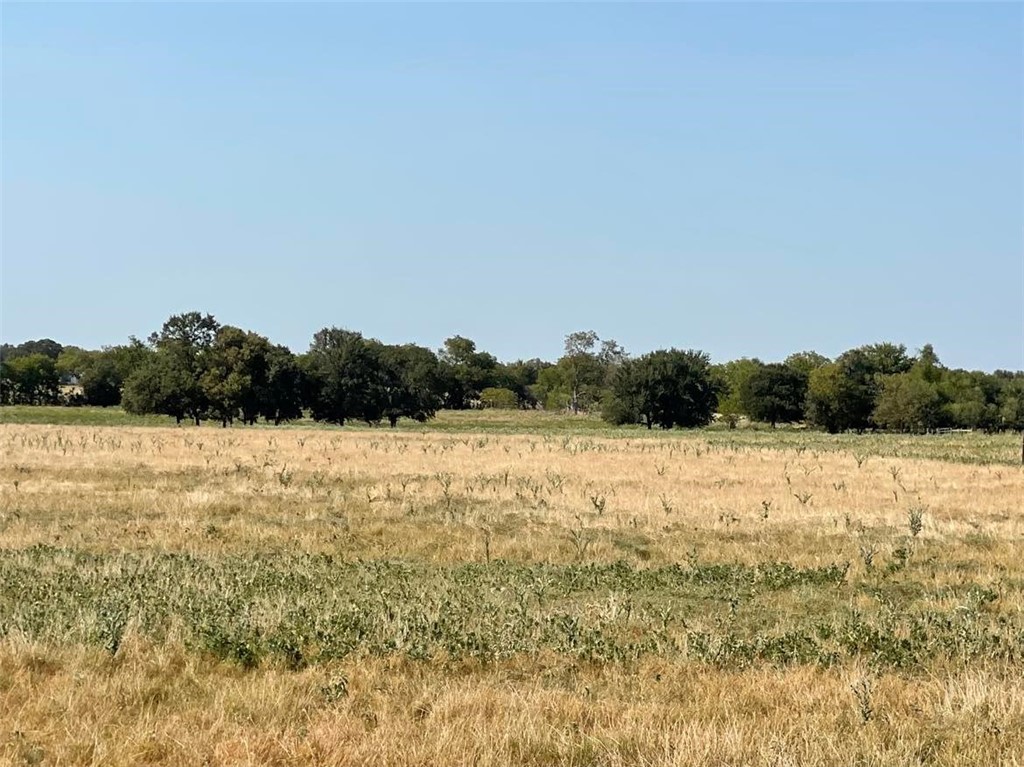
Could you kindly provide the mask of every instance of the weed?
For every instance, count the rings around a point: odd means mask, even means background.
[[[860,546],[860,555],[866,570],[870,572],[873,568],[874,557],[877,553],[877,548],[873,545]]]
[[[909,509],[908,514],[908,525],[911,536],[915,538],[920,534],[923,528],[923,521],[924,509],[919,506],[914,506]]]
[[[873,685],[870,679],[866,677],[862,677],[855,682],[851,687],[857,706],[857,708],[862,724],[866,724],[871,720],[874,715],[872,700]]]
[[[585,557],[587,550],[593,541],[593,537],[590,531],[584,527],[582,519],[577,515],[577,526],[569,530],[569,537],[574,548],[577,561],[582,561]]]

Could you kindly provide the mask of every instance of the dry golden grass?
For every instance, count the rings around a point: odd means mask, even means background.
[[[833,452],[713,445],[697,434],[656,439],[613,439],[519,435],[445,436],[369,432],[143,429],[7,426],[1,430],[0,507],[3,546],[57,544],[96,549],[153,548],[193,551],[287,547],[445,562],[483,556],[483,531],[490,530],[492,558],[567,561],[578,554],[563,532],[581,528],[594,535],[587,558],[607,562],[631,555],[630,541],[651,562],[680,561],[691,547],[712,540],[715,548],[700,552],[714,559],[752,561],[780,555],[793,562],[814,562],[857,549],[860,540],[906,532],[910,508],[923,509],[922,539],[961,546],[965,537],[976,536],[992,561],[1013,562],[1013,549],[1024,537],[1024,472],[1014,466],[961,464]]]
[[[487,658],[434,656],[420,660],[358,648],[349,656],[290,667],[273,654],[251,669],[197,648],[177,626],[158,638],[131,626],[108,651],[81,639],[86,633],[53,617],[45,636],[32,636],[15,595],[8,594],[0,624],[0,762],[14,764],[338,764],[960,765],[1024,764],[1024,692],[1021,656],[941,652],[905,668],[845,655],[836,664],[770,663],[757,657],[731,667],[687,652],[686,631],[767,633],[804,630],[807,615],[857,611],[895,622],[894,635],[904,636],[899,611],[955,617],[964,609],[1024,648],[1020,619],[1024,606],[1024,471],[1016,466],[865,454],[822,441],[730,443],[694,433],[625,436],[347,432],[318,429],[107,428],[0,425],[0,551],[19,567],[32,556],[40,578],[59,571],[73,554],[89,553],[115,577],[125,562],[186,553],[217,568],[240,557],[325,554],[347,562],[401,562],[442,570],[469,562],[561,567],[624,561],[634,568],[785,562],[802,569],[851,562],[843,587],[809,587],[687,603],[685,620],[666,632],[684,649],[648,652],[628,660],[588,660],[546,645]],[[618,591],[567,598],[585,618],[631,597]],[[649,594],[652,612],[665,604],[683,610],[678,593]]]
[[[7,731],[0,746],[11,761],[63,764],[286,765],[506,765],[593,764],[616,765],[817,765],[872,764],[1011,765],[1019,763],[1020,728],[1024,717],[1024,682],[1018,677],[966,671],[944,677],[871,676],[861,670],[761,669],[738,672],[654,661],[626,669],[568,667],[558,658],[533,657],[486,668],[462,664],[439,665],[371,659],[297,672],[271,668],[254,673],[207,661],[174,647],[133,643],[114,660],[82,649],[57,651],[7,643],[0,651],[0,670],[5,681],[0,710]],[[850,686],[868,679],[876,714],[864,724]],[[326,679],[347,678],[347,696],[326,702],[322,690]]]

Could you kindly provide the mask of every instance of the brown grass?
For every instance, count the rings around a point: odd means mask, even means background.
[[[437,567],[490,559],[527,563],[628,562],[639,568],[691,561],[749,564],[782,561],[806,568],[849,560],[851,588],[841,592],[775,594],[758,620],[777,627],[819,598],[849,609],[869,609],[872,580],[899,548],[912,547],[921,568],[909,583],[936,595],[928,607],[944,614],[959,609],[955,590],[975,585],[999,591],[992,615],[1017,620],[1024,609],[1024,471],[1012,466],[860,454],[808,442],[788,448],[709,441],[699,433],[628,436],[391,433],[372,431],[56,427],[0,425],[0,548],[12,553],[42,544],[106,556],[118,552],[185,552],[210,559],[251,552],[323,552],[348,560],[403,560]],[[905,672],[846,661],[830,668],[802,665],[720,668],[678,654],[628,663],[589,663],[547,650],[489,662],[456,658],[417,661],[361,654],[295,671],[271,660],[250,671],[190,648],[173,634],[159,642],[130,630],[115,655],[77,642],[43,642],[11,627],[0,640],[0,764],[598,765],[983,765],[1024,763],[1024,694],[1020,660],[933,664]],[[921,513],[922,529],[915,537],[909,530],[910,512]],[[864,560],[865,550],[877,551],[873,569]]]

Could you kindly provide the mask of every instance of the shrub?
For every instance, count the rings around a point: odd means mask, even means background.
[[[517,409],[519,405],[519,401],[516,393],[511,390],[506,388],[489,387],[482,390],[480,396],[480,403],[483,408],[506,409]]]

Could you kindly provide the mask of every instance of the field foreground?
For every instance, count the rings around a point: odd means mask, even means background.
[[[1024,763],[1024,480],[1011,437],[830,438],[815,434],[470,433],[8,425],[0,431],[0,762],[13,764],[598,765],[1016,765]]]

